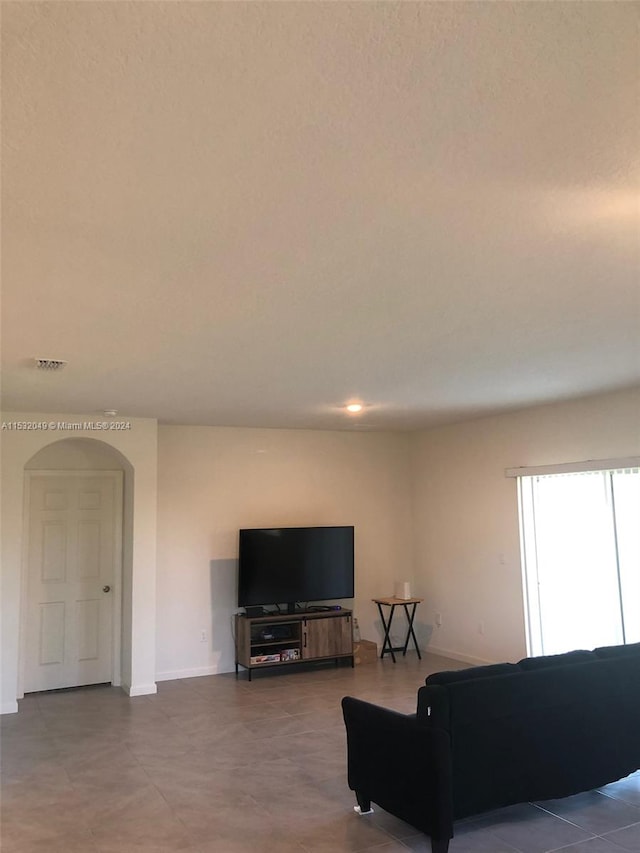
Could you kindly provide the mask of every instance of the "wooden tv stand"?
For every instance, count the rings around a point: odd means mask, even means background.
[[[301,612],[293,614],[272,614],[255,617],[249,617],[243,614],[235,614],[235,670],[237,676],[239,666],[247,669],[250,681],[253,670],[274,667],[285,667],[300,663],[334,659],[337,666],[341,658],[350,658],[352,667],[354,663],[353,630],[352,610],[341,609]]]

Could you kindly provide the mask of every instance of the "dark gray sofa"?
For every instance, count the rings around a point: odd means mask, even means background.
[[[373,802],[431,837],[432,853],[446,853],[456,820],[515,803],[564,797],[615,781],[640,768],[640,643],[522,660],[517,664],[500,664],[432,674],[418,691],[417,714],[406,715],[347,696],[342,702],[348,745],[348,782],[362,811],[367,811]]]

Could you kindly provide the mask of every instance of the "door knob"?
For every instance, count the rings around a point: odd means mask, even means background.
[[[110,592],[111,588],[109,585],[105,585],[103,588],[103,592],[106,593]]]

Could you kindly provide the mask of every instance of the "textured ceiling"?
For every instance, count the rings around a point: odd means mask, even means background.
[[[640,383],[639,201],[640,77],[637,3],[285,2],[8,2],[3,4],[3,406],[6,410],[84,412],[115,408],[123,415],[158,417],[162,422],[260,426],[409,429]],[[65,371],[48,375],[33,370],[32,357],[68,359]],[[355,398],[366,404],[362,415],[348,420],[339,408]]]

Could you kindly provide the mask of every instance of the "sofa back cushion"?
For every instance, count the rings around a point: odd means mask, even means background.
[[[438,672],[428,676],[425,683],[428,685],[445,685],[460,681],[466,681],[472,679],[484,678],[510,674],[518,671],[517,665],[510,663],[502,663],[497,664],[465,668],[460,670]]]
[[[566,653],[524,658],[516,664],[510,663],[502,663],[470,667],[457,670],[450,670],[433,673],[427,677],[425,683],[429,685],[446,685],[456,682],[502,675],[512,674],[521,670],[531,670],[565,665],[593,660],[596,653],[586,650],[575,650]],[[602,652],[602,657],[610,657],[615,656],[615,649],[630,649],[630,646],[604,648],[596,651]],[[640,644],[636,644],[639,649]],[[611,650],[611,654],[607,653]]]
[[[566,653],[525,658],[518,662],[518,666],[523,670],[531,670],[549,667],[561,666],[588,661],[594,659],[594,652],[583,650],[574,650]]]
[[[640,655],[640,643],[633,643],[635,644],[620,645],[595,648],[594,655],[600,658],[608,658],[625,657],[637,655]]]

